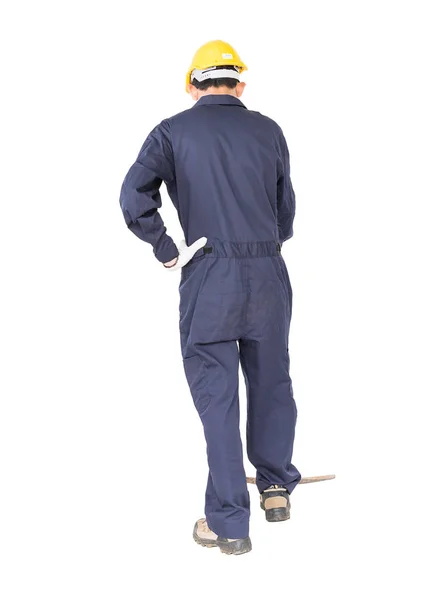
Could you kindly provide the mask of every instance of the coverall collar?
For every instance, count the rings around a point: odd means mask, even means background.
[[[228,94],[209,94],[200,98],[194,106],[207,105],[233,105],[241,107],[246,108],[244,104],[236,97]]]

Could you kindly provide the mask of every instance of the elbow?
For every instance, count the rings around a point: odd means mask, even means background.
[[[284,240],[283,240],[284,242],[292,238],[293,236],[293,228],[291,228],[289,232],[287,234]]]
[[[293,227],[294,215],[290,213],[284,218],[282,218],[279,224],[278,229],[279,235],[279,239],[281,243],[285,242],[293,236]]]
[[[279,240],[281,244],[282,244],[288,240],[293,237],[293,230],[291,227],[291,229],[287,231],[280,234],[279,236]]]

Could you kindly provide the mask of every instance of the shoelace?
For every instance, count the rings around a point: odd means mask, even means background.
[[[204,533],[210,533],[211,531],[208,526],[207,523],[206,519],[203,519],[200,524],[200,530]]]

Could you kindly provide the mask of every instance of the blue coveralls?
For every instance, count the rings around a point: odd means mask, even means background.
[[[288,148],[281,129],[275,122],[259,113],[247,110],[240,100],[230,95],[208,95],[201,98],[194,107],[162,122],[149,135],[123,183],[120,200],[127,226],[141,239],[153,245],[155,256],[164,263],[177,257],[177,248],[167,233],[158,209],[161,205],[159,188],[163,180],[178,214],[188,246],[204,235],[209,241],[182,270],[180,288],[180,332],[184,368],[194,402],[203,424],[206,439],[209,469],[205,510],[208,525],[219,537],[244,539],[249,533],[249,496],[245,476],[239,427],[238,368],[241,363],[247,390],[247,450],[249,459],[257,470],[257,485],[260,492],[273,484],[283,484],[290,493],[302,477],[291,462],[297,413],[289,373],[288,338],[291,316],[292,292],[285,264],[280,252],[281,244],[291,236],[296,203],[290,177]]]

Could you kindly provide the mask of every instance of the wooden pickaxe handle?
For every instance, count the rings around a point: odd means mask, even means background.
[[[335,479],[335,475],[333,474],[329,474],[331,475],[323,475],[319,476],[307,477],[302,478],[299,482],[299,484],[304,484],[317,482],[330,480]],[[254,477],[246,477],[247,483],[254,484],[256,483],[256,478]]]

